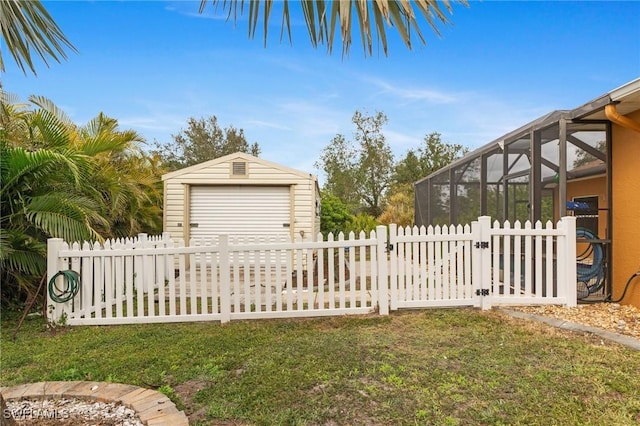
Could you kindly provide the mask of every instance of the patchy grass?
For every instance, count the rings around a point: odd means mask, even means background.
[[[8,340],[17,321],[5,318],[2,323],[1,386],[45,380],[95,380],[128,383],[161,390],[185,410],[195,425],[237,424],[382,425],[415,424],[446,425],[491,424],[631,425],[640,422],[640,353],[592,337],[578,335],[511,318],[497,312],[484,312],[468,309],[401,312],[388,316],[234,322],[224,325],[216,323],[166,324],[67,328],[53,335],[46,331],[41,320],[31,319],[24,325],[15,342]]]

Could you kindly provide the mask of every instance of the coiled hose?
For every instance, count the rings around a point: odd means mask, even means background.
[[[604,248],[602,243],[590,242],[587,248],[581,254],[577,256],[577,281],[585,284],[588,293],[584,297],[600,289],[604,282]],[[578,228],[576,232],[578,238],[589,240],[593,240],[598,239],[597,235],[585,228]],[[584,262],[589,258],[590,262]],[[593,280],[590,286],[589,283]]]
[[[55,274],[50,280],[48,284],[48,290],[51,300],[57,303],[64,303],[74,298],[78,293],[80,286],[80,278],[78,273],[72,270],[67,270],[65,271],[61,271]],[[64,286],[60,289],[56,283],[57,278],[61,276],[65,279],[63,279]]]

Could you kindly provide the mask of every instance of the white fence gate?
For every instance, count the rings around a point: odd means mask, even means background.
[[[447,306],[473,306],[488,309],[494,304],[555,304],[576,305],[576,280],[575,217],[562,218],[554,230],[552,222],[547,222],[544,228],[538,221],[533,229],[530,222],[524,223],[524,229],[518,221],[512,228],[508,221],[501,227],[497,221],[491,226],[490,217],[484,216],[470,226],[414,228],[401,228],[391,225],[389,238],[390,256],[389,272],[390,280],[390,309]]]
[[[328,240],[293,242],[260,238],[242,241],[223,235],[208,241],[174,242],[165,237],[110,241],[103,244],[68,244],[57,238],[48,242],[49,311],[51,320],[76,325],[198,321],[319,316],[372,313],[377,309],[380,315],[388,315],[389,309],[468,305],[488,309],[494,304],[576,304],[575,217],[562,218],[555,229],[549,222],[544,228],[538,222],[533,229],[529,223],[499,226],[497,222],[491,226],[489,216],[464,227],[406,228],[380,226],[369,234],[329,236]],[[78,290],[59,297],[70,284],[59,272],[71,270],[79,274]]]

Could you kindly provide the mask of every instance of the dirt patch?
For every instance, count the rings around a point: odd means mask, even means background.
[[[210,385],[210,382],[202,380],[190,380],[174,386],[174,390],[184,407],[186,413],[188,413],[189,422],[192,424],[206,420],[207,414],[206,407],[200,407],[195,403],[194,398],[195,394]]]
[[[616,333],[625,335],[640,339],[640,309],[630,305],[622,305],[614,303],[594,303],[592,304],[582,304],[572,308],[561,306],[548,305],[542,306],[511,306],[507,309],[517,311],[558,319],[602,329]]]

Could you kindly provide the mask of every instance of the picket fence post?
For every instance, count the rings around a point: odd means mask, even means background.
[[[471,232],[472,236],[471,249],[471,269],[472,291],[474,295],[473,299],[474,301],[473,306],[476,308],[480,308],[482,299],[479,292],[482,287],[481,283],[482,281],[481,249],[474,244],[481,240],[480,226],[478,221],[471,221]]]
[[[491,309],[492,305],[491,286],[491,246],[492,242],[491,233],[491,216],[482,216],[478,218],[479,236],[479,240],[477,240],[481,245],[479,254],[480,266],[480,289],[481,293],[480,302],[480,308],[483,310]],[[484,242],[488,246],[481,247]]]
[[[49,291],[49,283],[58,272],[68,269],[68,268],[63,259],[59,258],[59,252],[61,251],[64,244],[64,240],[60,238],[51,238],[47,240],[47,279],[46,283],[47,305],[48,320],[50,323],[57,324],[63,322],[64,318],[69,315],[71,309],[69,302],[65,303],[55,303],[51,298]],[[64,278],[60,275],[56,280],[57,283],[61,283]],[[64,288],[61,284],[59,287]]]
[[[388,268],[387,253],[387,226],[377,226],[376,228],[378,271],[378,280],[377,278],[378,286],[378,299],[379,315],[389,315],[389,277],[387,272]]]
[[[561,218],[561,220],[565,234],[564,238],[565,242],[564,247],[565,249],[564,258],[558,257],[558,262],[564,262],[565,268],[565,276],[563,277],[564,283],[560,283],[565,290],[566,304],[567,307],[577,307],[577,273],[576,250],[576,216],[566,216]],[[561,277],[558,277],[558,281],[560,281]]]
[[[231,279],[229,258],[230,254],[229,249],[229,239],[228,235],[220,235],[218,239],[220,262],[220,277],[219,281],[220,301],[220,309],[221,323],[226,323],[230,321],[231,305],[231,294],[230,290],[231,284]]]

